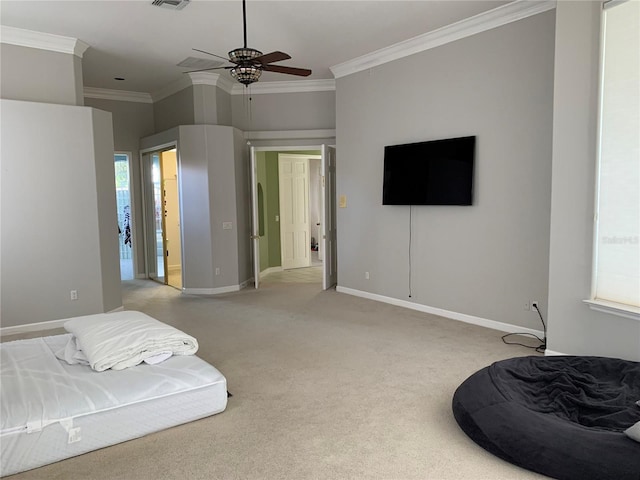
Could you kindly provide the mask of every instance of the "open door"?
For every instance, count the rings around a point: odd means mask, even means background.
[[[250,147],[250,160],[251,182],[252,221],[251,236],[252,244],[253,266],[254,285],[256,289],[259,288],[260,274],[260,253],[259,218],[258,192],[257,171],[257,164],[255,147]]]
[[[336,208],[336,148],[324,145],[322,147],[321,166],[323,178],[322,183],[322,197],[324,208],[324,215],[322,228],[323,232],[321,238],[323,254],[323,290],[327,290],[337,284],[337,259]]]

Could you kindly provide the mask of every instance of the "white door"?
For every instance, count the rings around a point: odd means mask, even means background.
[[[336,148],[324,145],[322,147],[322,171],[323,179],[322,183],[323,187],[322,191],[323,195],[324,215],[322,228],[323,232],[321,239],[322,247],[324,256],[323,261],[323,289],[326,290],[337,284],[337,264],[336,201]]]
[[[255,147],[250,147],[251,189],[252,213],[252,233],[251,237],[252,243],[253,265],[254,284],[256,289],[259,288],[260,267],[259,222],[259,215],[257,181],[257,165]]]
[[[308,157],[293,155],[279,154],[278,158],[281,242],[281,263],[283,269],[307,267],[311,265],[310,244],[309,201],[309,164]]]

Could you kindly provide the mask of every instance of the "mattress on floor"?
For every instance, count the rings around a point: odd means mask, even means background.
[[[108,370],[99,373],[84,365],[71,365],[57,359],[54,353],[65,347],[70,334],[0,343],[1,362],[0,405],[0,477],[34,468],[221,412],[226,408],[227,398],[226,379],[217,369],[196,356],[175,356],[157,365],[143,364],[120,371]]]

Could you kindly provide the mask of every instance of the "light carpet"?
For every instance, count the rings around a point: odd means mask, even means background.
[[[500,332],[344,294],[321,290],[317,284],[266,283],[260,290],[250,288],[234,293],[216,296],[181,295],[178,290],[146,281],[135,280],[122,283],[125,309],[142,311],[196,337],[201,345],[198,355],[218,368],[226,376],[232,397],[224,413],[16,475],[11,480],[46,479],[100,480],[105,479],[440,479],[531,479],[544,477],[514,466],[487,453],[466,437],[456,424],[451,411],[451,398],[457,386],[472,373],[499,359],[532,354],[532,350],[502,344]],[[61,330],[20,336],[50,335]]]

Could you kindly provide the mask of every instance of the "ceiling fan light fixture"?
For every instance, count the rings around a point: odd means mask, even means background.
[[[250,61],[263,55],[263,53],[255,49],[251,48],[243,47],[245,48],[238,48],[233,50],[228,53],[231,62],[238,63]]]
[[[262,73],[262,69],[251,64],[245,64],[243,65],[238,65],[230,69],[231,75],[239,82],[247,86],[253,83],[258,81]]]

